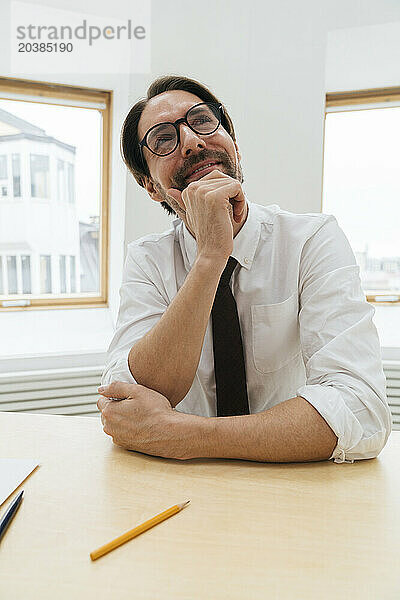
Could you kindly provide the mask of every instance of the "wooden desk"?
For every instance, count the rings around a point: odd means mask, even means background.
[[[90,600],[169,600],[298,600],[302,599],[385,600],[400,598],[400,432],[393,432],[379,458],[348,464],[335,464],[331,461],[311,463],[274,464],[235,460],[197,459],[182,461],[154,457],[124,450],[114,445],[97,418],[9,413],[0,413],[0,456],[37,459],[40,465],[20,487],[26,491],[19,511],[0,544],[0,598],[7,600]],[[169,507],[188,498],[192,502],[184,510],[95,562],[90,561],[89,552]]]

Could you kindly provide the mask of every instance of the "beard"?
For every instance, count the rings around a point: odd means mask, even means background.
[[[199,163],[209,159],[211,162],[216,161],[220,163],[217,167],[220,171],[242,183],[244,181],[242,169],[239,160],[237,166],[232,160],[228,153],[223,151],[202,149],[198,154],[189,156],[180,169],[175,174],[172,179],[171,187],[175,188],[182,192],[188,185],[186,173]],[[154,186],[161,195],[168,206],[181,218],[184,213],[177,202],[173,200],[167,195],[165,190],[158,182],[154,182]],[[232,207],[230,207],[231,218],[233,219],[233,214]]]
[[[243,178],[240,162],[237,167],[227,152],[221,151],[203,149],[198,154],[190,156],[185,162],[181,168],[177,171],[172,179],[172,186],[182,192],[188,185],[186,173],[201,162],[208,160],[211,162],[219,162],[218,169],[233,178],[238,179],[242,184]]]

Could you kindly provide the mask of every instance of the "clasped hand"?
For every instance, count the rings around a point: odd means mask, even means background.
[[[166,397],[155,391],[138,384],[133,384],[117,381],[105,386],[102,390],[98,388],[102,395],[96,404],[101,413],[101,418],[104,432],[112,437],[114,444],[127,449],[162,457],[180,459],[180,436],[176,426],[180,422],[182,415],[174,410]],[[111,400],[115,397],[119,400]]]

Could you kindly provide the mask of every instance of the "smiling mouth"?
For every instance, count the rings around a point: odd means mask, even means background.
[[[205,175],[207,171],[210,171],[217,167],[217,166],[221,164],[220,162],[211,162],[213,163],[208,163],[194,170],[186,179],[187,181],[192,178],[194,177],[196,179],[197,176],[201,176]]]

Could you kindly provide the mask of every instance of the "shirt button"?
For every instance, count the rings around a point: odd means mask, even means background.
[[[250,262],[249,258],[245,257],[244,258],[244,262],[245,264],[249,264]]]

